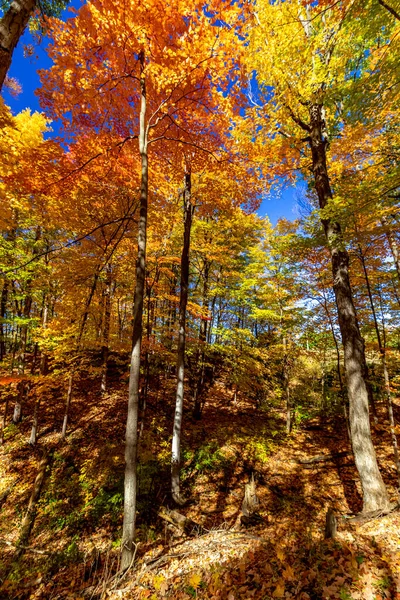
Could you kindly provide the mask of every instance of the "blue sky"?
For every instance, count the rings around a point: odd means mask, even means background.
[[[29,107],[33,111],[40,111],[38,99],[34,92],[40,85],[37,69],[45,69],[51,66],[51,62],[46,53],[46,39],[39,45],[35,43],[30,33],[26,32],[15,50],[9,76],[16,78],[22,87],[22,93],[16,98],[11,96],[7,90],[3,90],[3,96],[5,101],[11,108],[14,114]],[[258,212],[263,218],[267,214],[273,225],[281,216],[293,221],[298,215],[296,198],[297,192],[295,187],[286,187],[278,193],[264,199]],[[24,57],[24,45],[33,45],[34,52],[32,57]],[[80,5],[80,0],[73,0],[72,5],[76,7]],[[54,133],[58,130],[57,123],[52,123]],[[68,8],[64,14],[68,19]]]

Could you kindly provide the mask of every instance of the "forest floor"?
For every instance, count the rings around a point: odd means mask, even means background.
[[[334,599],[347,600],[400,599],[400,512],[366,522],[354,522],[345,516],[361,510],[360,486],[348,443],[345,422],[339,417],[303,419],[289,436],[285,433],[284,416],[277,407],[259,408],[242,396],[233,404],[232,393],[219,380],[209,392],[201,421],[192,420],[188,406],[184,422],[183,447],[184,466],[182,474],[184,493],[192,502],[179,511],[203,527],[203,534],[186,538],[156,515],[161,505],[169,505],[169,451],[173,413],[174,379],[164,380],[150,392],[140,446],[138,517],[138,541],[135,566],[122,579],[117,576],[122,518],[126,400],[126,378],[113,377],[108,394],[100,397],[98,376],[76,382],[67,442],[59,442],[66,385],[50,380],[41,403],[38,446],[33,449],[28,443],[33,411],[33,397],[24,406],[25,417],[19,425],[7,424],[4,443],[0,450],[0,557],[1,599],[84,599],[97,598],[156,599],[160,598],[237,600],[282,598],[304,600]],[[23,555],[15,562],[15,547],[44,449],[50,456],[33,529]],[[374,428],[374,440],[381,469],[392,499],[397,500],[396,479],[389,434],[382,405],[380,425]],[[244,486],[254,472],[263,522],[247,529],[239,524]],[[330,506],[339,517],[336,540],[324,541],[325,513]],[[332,459],[307,464],[303,461],[328,454]]]

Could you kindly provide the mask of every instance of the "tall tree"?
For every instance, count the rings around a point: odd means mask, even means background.
[[[331,256],[333,283],[344,352],[346,380],[350,406],[350,425],[354,455],[363,490],[363,511],[388,508],[389,498],[379,470],[372,442],[368,414],[368,396],[365,378],[366,366],[364,343],[360,333],[349,277],[349,259],[343,238],[341,224],[335,217],[333,193],[328,171],[327,152],[331,127],[335,127],[335,98],[345,84],[347,75],[352,67],[351,40],[354,36],[351,8],[336,10],[329,8],[321,11],[320,6],[307,3],[301,8],[294,2],[279,2],[272,4],[259,2],[254,8],[254,27],[250,34],[249,65],[256,70],[261,89],[271,101],[255,109],[258,118],[266,110],[270,116],[268,132],[271,147],[285,147],[286,159],[284,165],[277,168],[279,174],[291,168],[301,167],[304,160],[310,160],[314,186],[321,213],[321,222]],[[288,55],[297,65],[288,71]],[[265,137],[259,141],[260,153],[264,144],[268,147]],[[309,154],[305,150],[304,143],[308,144]]]

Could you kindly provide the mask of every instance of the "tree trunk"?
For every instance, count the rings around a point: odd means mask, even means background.
[[[143,51],[139,56],[140,66],[140,89],[141,93],[140,112],[139,148],[141,161],[140,211],[138,233],[138,254],[136,268],[136,281],[134,301],[133,334],[133,342],[130,369],[127,424],[126,425],[125,468],[124,491],[124,510],[122,540],[121,568],[123,572],[130,567],[134,557],[134,546],[136,511],[137,477],[138,414],[139,402],[139,388],[143,308],[145,289],[146,257],[147,216],[148,208],[148,125],[146,121],[146,100],[145,59]]]
[[[0,444],[1,446],[4,442],[4,432],[6,425],[7,414],[8,410],[9,400],[9,395],[7,394],[5,401],[4,411],[3,413],[1,429],[0,436]]]
[[[34,523],[36,514],[36,506],[39,499],[47,467],[49,463],[49,456],[45,451],[40,462],[38,471],[29,501],[28,507],[22,523],[20,535],[17,544],[17,549],[14,557],[14,561],[18,560],[22,555],[29,540],[30,533]]]
[[[12,421],[15,424],[19,423],[22,419],[22,408],[25,392],[26,387],[26,383],[24,380],[20,380],[17,386],[17,392],[18,392],[15,404]]]
[[[8,296],[9,282],[5,279],[3,286],[1,297],[0,312],[1,321],[0,328],[0,361],[2,361],[6,355],[6,343],[5,326],[4,322],[6,318],[7,312],[7,304]]]
[[[364,342],[361,336],[353,300],[348,271],[349,257],[344,245],[340,224],[328,218],[321,218],[322,223],[331,254],[333,279],[333,284],[344,351],[346,380],[349,400],[350,426],[354,456],[363,491],[363,512],[389,508],[389,497],[379,469],[371,436],[368,403],[368,395],[365,380],[365,357]],[[326,162],[325,124],[321,104],[311,104],[310,109],[310,124],[307,128],[312,156],[312,167],[320,208],[324,209],[332,197]]]
[[[189,170],[185,174],[185,183],[183,196],[184,212],[184,233],[183,246],[181,258],[181,277],[180,294],[179,317],[179,330],[177,360],[177,376],[176,403],[173,430],[172,445],[171,468],[171,491],[173,500],[178,504],[182,505],[183,501],[180,494],[180,452],[181,430],[183,410],[184,388],[185,349],[186,333],[186,311],[188,298],[189,278],[189,261],[190,239],[193,211],[193,207],[191,201],[191,174]]]
[[[41,350],[40,370],[40,374],[43,375],[47,375],[48,371],[48,356],[46,352],[46,351]],[[45,330],[47,326],[48,314],[48,306],[45,298],[45,303],[43,311],[43,317],[42,324],[43,330]]]
[[[25,363],[28,332],[30,315],[32,303],[32,297],[30,291],[31,281],[28,281],[28,292],[24,302],[24,307],[23,316],[26,323],[20,327],[20,335],[21,345],[20,352],[18,358],[18,374],[23,375],[25,372]]]
[[[72,398],[73,378],[73,373],[71,372],[69,377],[68,384],[68,388],[64,415],[61,435],[61,439],[64,440],[66,439],[66,435],[69,413],[69,411]]]
[[[327,303],[325,296],[324,298],[324,305],[325,311],[327,315],[331,330],[332,336],[334,341],[336,352],[336,365],[338,376],[339,385],[340,391],[340,396],[342,403],[344,416],[346,424],[347,432],[350,445],[351,443],[351,438],[350,425],[348,416],[348,412],[347,399],[343,383],[341,371],[341,362],[339,346],[336,336],[332,319]]]
[[[386,336],[383,305],[381,293],[379,289],[379,295],[381,312],[383,335],[383,343],[380,335],[378,326],[376,321],[376,329],[384,376],[385,390],[387,403],[387,407],[391,433],[392,442],[394,453],[394,457],[398,478],[398,484],[400,488],[400,463],[397,439],[395,431],[395,423],[393,409],[393,405],[390,387],[390,380],[386,357]]]
[[[37,439],[38,421],[38,417],[40,405],[40,396],[38,396],[35,403],[33,420],[29,444],[33,446],[36,444]]]
[[[391,230],[388,222],[387,217],[382,217],[381,220],[382,225],[384,228],[385,232],[389,245],[395,265],[399,281],[400,281],[400,258],[396,240],[392,230]]]
[[[100,265],[97,265],[93,280],[93,281],[85,307],[84,313],[82,317],[82,320],[77,341],[77,348],[79,348],[84,332],[89,313],[89,309],[96,289],[99,276],[100,272]]]
[[[202,318],[200,322],[199,335],[199,350],[197,354],[195,367],[196,371],[195,377],[193,399],[194,402],[193,415],[195,419],[200,420],[202,413],[202,399],[201,397],[203,389],[205,365],[205,346],[207,338],[207,327],[208,323],[206,319]],[[209,272],[210,274],[210,261],[204,258],[203,269],[203,279],[202,302],[202,306],[208,308]]]
[[[36,4],[36,0],[13,0],[10,6],[3,16],[0,21],[0,92],[2,87],[11,63],[14,50],[28,23],[31,16],[35,10]]]
[[[290,365],[288,353],[288,348],[287,337],[285,336],[283,340],[284,351],[283,364],[283,371],[284,389],[286,401],[286,432],[290,435],[292,428],[292,409],[290,393]]]
[[[109,261],[106,271],[106,284],[105,297],[104,318],[103,331],[102,356],[101,379],[101,392],[105,394],[107,387],[107,365],[109,353],[109,339],[110,331],[111,309],[111,298],[112,276],[112,269],[111,264]]]

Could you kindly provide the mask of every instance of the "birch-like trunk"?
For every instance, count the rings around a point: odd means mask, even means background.
[[[40,396],[38,396],[35,403],[33,420],[32,425],[31,433],[30,437],[29,444],[33,446],[35,445],[37,440],[38,422],[38,418],[40,406]]]
[[[389,245],[395,265],[399,282],[400,280],[400,257],[396,239],[393,232],[390,228],[387,217],[382,217],[381,222],[385,230],[385,234],[388,241]]]
[[[360,332],[349,279],[349,257],[345,248],[340,224],[330,218],[322,218],[321,220],[330,251],[332,263],[333,285],[338,313],[338,317],[344,351],[346,380],[349,400],[349,415],[352,444],[356,466],[360,477],[363,493],[363,511],[368,512],[388,508],[390,504],[388,494],[379,469],[371,436],[369,417],[368,395],[365,379],[365,369],[366,365],[364,343]],[[325,124],[322,111],[322,105],[314,103],[309,108],[310,124],[307,128],[312,157],[312,167],[320,208],[324,209],[332,197],[326,161]]]
[[[3,360],[6,355],[6,336],[5,321],[7,313],[7,306],[8,296],[9,284],[8,280],[5,280],[3,285],[1,297],[0,310],[1,323],[0,324],[0,361]]]
[[[183,246],[181,258],[181,277],[180,294],[179,317],[179,329],[177,359],[177,378],[176,403],[173,430],[172,445],[171,468],[171,491],[173,500],[178,504],[182,505],[183,501],[180,492],[180,448],[184,393],[185,355],[186,331],[186,311],[188,298],[189,278],[189,261],[190,239],[193,211],[193,207],[191,201],[191,172],[186,172],[183,198],[184,210],[184,233]]]
[[[64,440],[66,439],[66,434],[68,422],[69,415],[69,411],[72,398],[73,380],[73,372],[71,372],[68,381],[68,388],[66,401],[64,415],[61,435],[61,439]]]
[[[102,341],[102,356],[101,379],[101,393],[105,393],[107,389],[107,365],[109,353],[109,340],[110,332],[111,310],[111,299],[112,277],[112,269],[111,262],[107,263],[106,276],[106,287],[105,291],[104,314]]]
[[[141,159],[140,211],[138,233],[138,254],[136,268],[136,281],[134,301],[133,336],[133,342],[130,369],[128,404],[128,411],[126,429],[124,496],[124,510],[122,540],[122,547],[121,568],[123,572],[130,567],[134,558],[134,547],[136,512],[137,476],[138,419],[140,367],[142,332],[142,322],[145,287],[146,259],[147,216],[148,208],[148,126],[146,122],[146,101],[145,58],[142,51],[139,56],[140,66],[140,117],[139,148]]]

